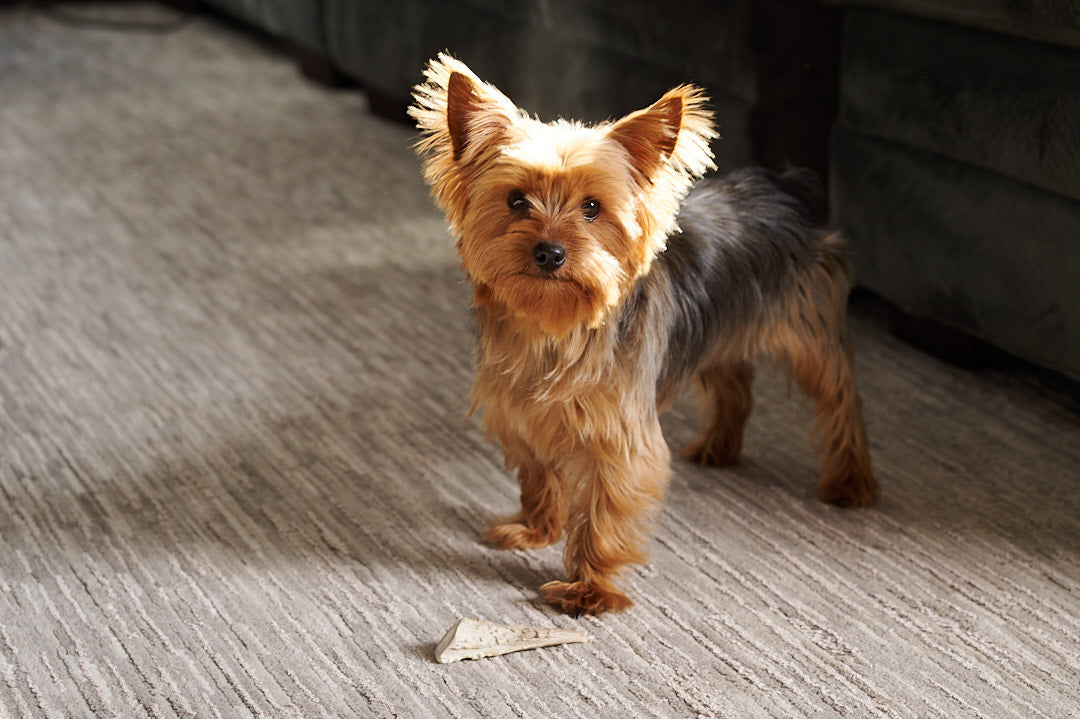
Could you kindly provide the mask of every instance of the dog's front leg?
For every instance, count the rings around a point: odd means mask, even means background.
[[[594,441],[582,455],[567,462],[567,475],[581,478],[569,516],[564,560],[569,580],[550,582],[539,588],[546,599],[561,610],[571,615],[592,614],[627,609],[633,602],[616,586],[619,576],[627,564],[640,564],[645,561],[651,530],[651,519],[662,499],[670,474],[670,452],[662,436],[658,421],[653,420],[645,431],[631,438]]]
[[[521,509],[514,515],[496,520],[490,525],[485,536],[488,542],[500,549],[529,549],[547,546],[558,541],[561,537],[566,520],[566,508],[562,478],[552,467],[538,460],[526,442],[513,435],[502,433],[500,442],[503,446],[507,468],[512,469],[516,467],[519,481]]]

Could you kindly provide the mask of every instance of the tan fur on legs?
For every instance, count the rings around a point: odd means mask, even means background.
[[[857,390],[846,321],[847,283],[846,257],[838,234],[825,237],[819,249],[817,267],[801,279],[789,302],[787,323],[777,334],[778,354],[786,363],[799,385],[815,402],[815,428],[820,444],[822,459],[821,479],[815,496],[822,501],[842,506],[857,507],[868,505],[873,501],[876,491],[859,396]]]
[[[744,361],[717,365],[702,371],[700,377],[706,424],[701,436],[681,450],[680,455],[687,459],[708,466],[723,466],[734,462],[741,453],[744,427],[752,409],[753,365]]]
[[[566,510],[563,495],[562,479],[533,459],[522,464],[517,471],[520,487],[521,511],[510,517],[492,524],[486,535],[487,540],[499,549],[527,549],[544,547],[554,543],[560,539],[566,519]]]
[[[798,383],[815,402],[816,428],[821,447],[822,461],[821,477],[816,496],[822,501],[842,506],[853,507],[865,506],[873,501],[876,489],[870,462],[867,439],[861,415],[861,401],[855,388],[854,375],[849,351],[840,350],[827,353],[803,351],[790,357],[791,370]]]
[[[642,427],[644,434],[615,442],[598,442],[585,454],[575,458],[571,470],[589,478],[578,493],[570,514],[564,560],[569,578],[567,582],[551,582],[542,586],[541,591],[548,600],[566,612],[596,614],[606,611],[619,611],[633,605],[617,586],[616,581],[626,565],[644,563],[653,514],[661,501],[670,475],[670,455],[655,416]]]

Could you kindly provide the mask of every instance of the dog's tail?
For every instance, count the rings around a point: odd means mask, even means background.
[[[822,227],[827,223],[828,213],[824,189],[816,174],[809,169],[789,167],[781,173],[762,167],[748,167],[732,171],[725,178],[729,188],[743,201],[744,208],[760,202],[772,203],[771,207],[758,208],[763,212],[777,211],[777,205],[795,214],[788,219],[804,227]]]
[[[808,224],[815,226],[821,226],[826,224],[828,219],[828,210],[824,188],[817,176],[813,171],[803,168],[788,168],[784,172],[773,175],[773,181],[779,190],[796,200]]]

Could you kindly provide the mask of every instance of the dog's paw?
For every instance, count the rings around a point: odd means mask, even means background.
[[[834,476],[823,479],[816,492],[817,499],[823,502],[842,507],[853,508],[864,507],[873,503],[876,493],[876,486],[872,474],[868,471],[858,471],[851,468]]]
[[[540,591],[547,601],[563,612],[576,617],[585,614],[597,615],[606,612],[618,612],[629,608],[634,603],[627,596],[613,589],[599,587],[595,584],[586,582],[572,582],[552,581],[541,586]]]
[[[685,446],[679,451],[679,455],[689,461],[703,466],[716,467],[722,467],[730,465],[737,461],[742,449],[741,438],[724,437],[720,438],[702,436]]]
[[[488,542],[497,548],[504,550],[541,548],[554,543],[559,540],[559,534],[539,529],[531,528],[522,523],[513,521],[494,522],[487,530],[485,537]]]

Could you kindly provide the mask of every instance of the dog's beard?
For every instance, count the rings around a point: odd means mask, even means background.
[[[505,238],[487,244],[503,247],[502,251],[489,251],[480,255],[480,262],[475,254],[463,251],[465,269],[476,287],[476,304],[483,309],[507,318],[555,339],[563,337],[577,327],[594,328],[603,323],[619,304],[626,281],[626,271],[619,259],[609,253],[583,247],[581,242],[567,242],[567,259],[564,265],[553,271],[546,271],[538,267],[531,257],[533,240],[509,242]]]

